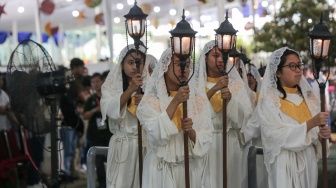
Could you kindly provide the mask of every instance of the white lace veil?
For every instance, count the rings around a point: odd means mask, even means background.
[[[146,114],[147,109],[152,109],[159,113],[165,111],[168,106],[170,102],[165,81],[164,77],[164,73],[168,71],[168,66],[171,62],[172,54],[171,49],[166,49],[163,53],[151,76],[150,80],[146,88],[144,96],[139,105],[137,109],[137,114],[142,125],[149,118],[153,115]],[[207,100],[205,92],[195,92],[193,85],[195,78],[195,74],[191,79],[189,83],[190,91],[190,96],[188,100],[188,117],[191,118],[195,117],[200,111],[206,107],[210,109],[208,100]],[[201,125],[195,124],[193,126],[197,131]],[[211,116],[210,110],[206,110],[207,115]]]
[[[106,118],[107,113],[109,105],[112,99],[117,96],[123,93],[123,89],[122,70],[122,62],[129,50],[134,49],[136,47],[132,44],[123,48],[119,55],[117,59],[117,63],[112,65],[109,73],[105,81],[102,86],[101,110],[101,111],[103,119],[102,124]],[[143,91],[146,85],[146,81],[148,76],[149,76],[148,71],[149,70],[144,68],[148,66],[146,60],[142,74],[143,85],[141,87]],[[144,53],[147,51],[144,47],[140,46],[140,51]]]
[[[282,56],[286,49],[293,51],[299,55],[297,52],[286,47],[283,47],[273,52],[269,58],[265,73],[263,79],[263,83],[261,87],[257,108],[260,120],[261,125],[262,145],[263,143],[265,165],[269,173],[270,171],[270,166],[274,161],[276,156],[280,154],[282,148],[286,143],[286,139],[289,133],[289,129],[283,128],[290,125],[283,123],[279,115],[281,110],[280,109],[281,104],[279,97],[279,92],[277,89],[277,83],[276,72]],[[315,116],[320,110],[320,103],[319,98],[315,96],[309,84],[303,75],[299,84],[304,98],[310,111],[312,116]],[[307,133],[310,138],[317,139],[319,130],[316,126]]]
[[[259,93],[260,92],[261,84],[262,84],[261,81],[261,77],[257,68],[257,67],[254,66],[254,65],[250,65],[252,66],[249,66],[251,75],[256,79],[257,85],[257,91],[255,91]]]
[[[207,74],[206,65],[205,58],[206,60],[206,55],[210,50],[214,48],[215,44],[215,42],[216,41],[212,40],[205,44],[205,45],[197,63],[196,66],[195,74],[196,82],[197,89],[201,92],[205,91],[206,90]],[[231,61],[228,60],[226,68],[226,72],[227,71],[231,70],[228,75],[229,75],[229,87],[230,91],[233,95],[237,96],[240,91],[245,88],[245,85],[238,72],[235,67],[232,68],[233,65]],[[245,105],[251,107],[251,102],[247,99],[239,99],[243,105]]]
[[[152,55],[150,54],[146,54],[146,65],[147,63],[149,67],[152,68],[153,71],[157,63],[157,59]]]

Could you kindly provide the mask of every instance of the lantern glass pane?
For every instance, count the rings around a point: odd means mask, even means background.
[[[131,37],[134,36],[141,36],[139,37],[143,36],[143,35],[145,31],[145,21],[147,20],[143,19],[131,19],[127,20],[127,25],[129,34]]]
[[[315,58],[320,58],[324,59],[327,58],[329,49],[330,41],[331,40],[314,39],[313,39],[309,41],[314,43],[312,44],[314,45],[311,45],[313,49],[311,49],[312,53]],[[323,45],[323,50],[322,47],[322,43]]]
[[[183,55],[183,56],[187,55],[189,56],[191,54],[194,41],[195,40],[191,37],[181,37],[183,38],[177,37],[173,37],[174,53],[178,55]],[[181,46],[181,50],[180,48]]]
[[[230,36],[232,35],[223,35],[217,34],[217,40],[218,48],[221,50],[228,51],[232,49],[233,47],[235,36],[236,35]]]

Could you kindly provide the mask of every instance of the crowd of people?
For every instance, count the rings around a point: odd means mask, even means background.
[[[222,55],[214,41],[209,41],[204,47],[196,64],[190,58],[186,62],[185,69],[181,68],[179,59],[169,48],[164,51],[158,61],[143,48],[136,50],[134,44],[124,47],[115,63],[111,64],[111,70],[102,74],[96,73],[89,76],[85,74],[84,62],[78,58],[73,58],[70,63],[70,68],[75,78],[75,82],[71,83],[69,91],[63,94],[60,99],[61,136],[63,152],[62,168],[64,172],[61,176],[63,181],[75,181],[78,177],[76,170],[79,164],[85,164],[88,148],[92,146],[108,146],[108,156],[96,156],[97,179],[99,187],[120,188],[137,188],[141,185],[146,188],[169,187],[185,187],[186,180],[184,175],[185,169],[184,135],[188,133],[187,145],[188,149],[190,187],[195,188],[201,187],[214,188],[223,187],[224,182],[231,188],[248,188],[247,156],[250,145],[262,147],[264,152],[263,159],[258,161],[258,187],[317,188],[317,162],[322,157],[321,140],[326,139],[328,143],[332,133],[328,124],[332,107],[328,106],[327,112],[321,112],[319,95],[314,90],[315,80],[307,76],[305,67],[298,52],[286,47],[275,50],[268,59],[265,73],[262,77],[254,65],[246,67],[238,57],[233,61],[224,62]],[[7,118],[6,124],[1,123],[1,129],[9,129],[11,124],[17,126],[18,122],[11,116],[9,98],[4,91],[0,89],[0,122]],[[223,182],[223,135],[226,131],[226,137],[227,181]],[[183,118],[183,105],[187,105],[187,118]],[[142,145],[139,149],[138,133],[141,133]],[[143,160],[139,162],[139,150],[142,150]],[[144,165],[141,173],[139,163]],[[43,152],[42,148],[37,153]]]

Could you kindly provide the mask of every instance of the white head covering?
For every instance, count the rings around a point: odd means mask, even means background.
[[[255,78],[253,79],[256,79],[257,85],[257,91],[255,92],[260,92],[261,84],[262,84],[261,81],[261,77],[257,68],[257,67],[254,66],[254,65],[250,65],[252,66],[249,66],[251,75]]]
[[[153,71],[157,63],[157,59],[152,55],[150,54],[146,54],[146,65],[147,63],[149,67],[150,67]]]
[[[139,119],[142,124],[152,118],[154,118],[152,113],[149,111],[153,110],[157,113],[160,113],[166,110],[171,100],[168,95],[166,84],[164,77],[164,73],[168,71],[168,66],[171,62],[172,54],[171,49],[166,49],[163,53],[157,65],[154,70],[150,79],[149,83],[146,88],[145,94],[138,107],[137,112]],[[190,89],[190,93],[188,101],[188,117],[193,118],[203,110],[203,112],[206,116],[211,117],[210,110],[205,110],[206,112],[202,109],[206,108],[210,109],[209,103],[206,95],[205,91],[201,92],[195,92],[193,85],[195,78],[195,74],[191,79],[189,83]],[[194,123],[193,128],[196,130],[201,129],[202,125]],[[191,72],[189,76],[193,75]]]
[[[212,40],[205,44],[205,45],[199,59],[197,64],[196,65],[195,75],[197,86],[197,87],[200,91],[204,91],[206,90],[207,74],[205,58],[206,60],[206,54],[210,51],[215,47],[215,42],[216,41]],[[240,91],[245,88],[245,85],[238,72],[233,66],[232,62],[228,60],[226,68],[226,72],[231,71],[228,73],[229,77],[229,87],[230,91],[233,95],[237,96]],[[247,98],[241,98],[243,99],[239,99],[242,104],[247,107],[252,109],[250,100]]]
[[[132,44],[123,48],[119,55],[117,62],[117,64],[113,64],[109,73],[103,85],[102,86],[102,96],[100,104],[101,104],[102,122],[103,123],[106,117],[109,105],[113,98],[123,93],[123,89],[122,68],[122,62],[124,59],[129,50],[134,49],[136,47]],[[141,87],[143,91],[144,91],[146,84],[147,77],[149,76],[148,71],[148,70],[144,68],[142,74],[143,85]],[[140,47],[140,51],[144,53],[146,52],[146,49],[141,46]],[[147,67],[146,61],[144,67]]]
[[[272,53],[269,59],[263,79],[263,83],[261,87],[257,108],[260,120],[261,128],[262,141],[264,152],[264,157],[266,168],[270,173],[270,166],[274,161],[276,156],[280,154],[282,148],[286,143],[286,139],[289,134],[288,129],[284,128],[289,124],[283,123],[279,115],[281,111],[280,108],[281,105],[279,97],[280,95],[282,97],[277,89],[277,81],[276,72],[281,60],[281,57],[286,50],[290,50],[293,51],[299,55],[298,53],[288,47],[284,47],[277,50]],[[309,84],[303,75],[299,84],[304,98],[310,111],[312,116],[315,116],[320,110],[320,103],[319,98],[315,96]],[[315,127],[307,133],[309,138],[313,139],[318,138],[318,127]]]

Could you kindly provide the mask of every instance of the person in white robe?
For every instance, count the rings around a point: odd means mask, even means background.
[[[261,81],[261,77],[259,73],[257,68],[252,64],[250,65],[249,66],[249,72],[247,75],[248,85],[253,94],[251,98],[251,101],[253,105],[254,110],[247,124],[243,127],[242,131],[244,134],[244,138],[246,143],[245,146],[248,151],[251,146],[262,148],[261,137],[260,122],[256,108],[259,94],[262,82]],[[258,187],[267,188],[268,186],[268,176],[265,164],[264,163],[264,159],[263,155],[257,155],[256,158],[256,178],[257,176],[256,185]],[[255,172],[251,172],[249,173],[253,173]]]
[[[227,105],[227,126],[225,131],[227,132],[227,181],[228,188],[238,188],[242,187],[243,181],[243,168],[242,164],[243,156],[243,136],[240,131],[242,127],[247,121],[252,109],[251,103],[247,94],[244,83],[236,69],[233,65],[231,61],[227,62],[226,70],[229,74],[226,76],[222,76],[219,70],[223,69],[224,65],[221,52],[219,50],[215,45],[215,41],[209,41],[204,47],[201,55],[197,64],[196,71],[199,76],[196,76],[199,90],[207,91],[208,97],[212,106],[212,121],[214,129],[214,135],[212,139],[213,143],[208,155],[208,163],[206,171],[208,175],[205,179],[206,184],[209,184],[209,188],[214,188],[223,187],[223,99],[229,99]]]
[[[138,135],[138,121],[136,115],[136,109],[142,97],[142,94],[135,94],[140,86],[144,92],[145,81],[148,80],[147,76],[149,75],[145,64],[145,49],[141,47],[137,54],[134,45],[129,45],[122,50],[119,55],[117,64],[113,65],[102,87],[101,110],[103,119],[102,123],[108,116],[109,128],[113,135],[110,140],[107,161],[107,179],[109,188],[136,188],[140,187],[139,174]],[[137,73],[134,58],[140,58],[140,73]]]
[[[265,163],[268,173],[268,183],[270,188],[317,188],[318,168],[317,163],[322,154],[320,138],[330,138],[330,128],[326,125],[328,121],[328,112],[320,112],[320,99],[315,95],[306,79],[302,75],[303,63],[298,53],[291,49],[284,47],[273,52],[268,61],[258,101],[257,110],[260,121],[262,143],[264,151],[264,157]]]
[[[206,97],[205,92],[195,92],[194,87],[194,76],[190,79],[189,86],[181,86],[179,81],[184,81],[191,75],[190,71],[193,67],[191,61],[186,64],[184,78],[182,76],[178,58],[172,54],[171,49],[167,49],[163,53],[151,76],[150,82],[146,87],[145,94],[137,110],[138,117],[144,130],[146,131],[149,150],[145,158],[144,163],[143,180],[142,187],[151,188],[181,188],[185,187],[184,145],[184,138],[183,140],[184,131],[188,132],[189,138],[188,142],[190,187],[195,188],[201,188],[202,179],[204,175],[205,164],[203,158],[209,150],[211,146],[212,134],[212,130],[210,105]],[[182,119],[182,102],[187,100],[188,110],[188,118]]]

